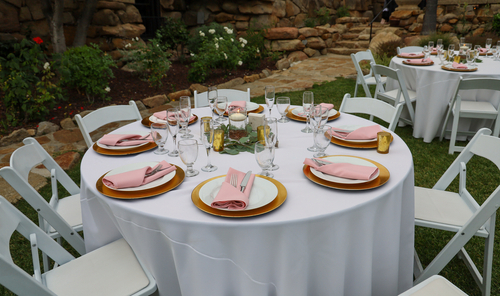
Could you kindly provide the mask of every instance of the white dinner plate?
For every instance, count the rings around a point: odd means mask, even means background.
[[[100,147],[104,149],[113,150],[124,150],[128,149],[135,148],[148,144],[149,142],[146,141],[146,142],[136,145],[126,146],[112,146],[101,144],[100,144],[98,140],[96,143],[98,147]],[[141,136],[141,138],[146,136],[151,133],[147,132],[141,131],[128,131],[126,132],[122,132],[112,133],[115,134],[136,134]]]
[[[152,114],[149,118],[150,122],[155,123],[167,123],[167,121],[165,120],[160,119],[157,117],[153,115]]]
[[[375,179],[379,176],[379,171],[371,178],[368,180],[359,180],[337,177],[323,173],[314,169],[311,166],[310,171],[317,177],[326,181],[344,184],[359,184],[369,182]],[[360,165],[372,167],[377,167],[376,165],[366,160],[353,157],[343,156],[328,156],[323,158],[321,158],[329,161],[333,163],[348,163],[356,165]]]
[[[118,189],[112,188],[103,183],[107,187],[113,190],[118,191],[137,191],[149,189],[157,187],[165,184],[175,177],[176,169],[174,171],[160,178],[142,186],[126,188]],[[159,162],[157,161],[150,162],[143,162],[130,164],[114,169],[107,173],[104,177],[126,172],[146,167],[146,166],[155,167]]]
[[[259,208],[268,204],[273,201],[276,197],[278,193],[278,188],[271,182],[265,179],[256,176],[253,184],[249,198],[249,204],[245,210],[250,210],[254,209]],[[207,183],[200,188],[199,195],[200,199],[207,205],[210,206],[218,193],[223,182],[226,176],[224,175]],[[240,211],[242,210],[224,209],[219,210],[236,211]]]
[[[332,135],[332,137],[346,142],[361,143],[367,143],[377,141],[377,138],[370,139],[364,140],[352,140],[344,139],[335,135]],[[344,125],[342,126],[335,126],[334,128],[349,130],[355,130],[365,126],[359,125]]]
[[[303,113],[303,107],[300,107],[300,106],[291,110],[292,114],[296,115],[297,116],[305,118],[306,116],[303,114],[299,114],[302,113]],[[328,116],[329,118],[336,115],[338,112],[338,111],[332,108],[329,112]]]
[[[259,108],[259,104],[252,102],[248,102],[247,100],[246,105],[246,111],[248,112],[256,110]],[[229,105],[232,102],[228,102],[228,107]],[[221,108],[222,110],[222,105],[218,108]]]

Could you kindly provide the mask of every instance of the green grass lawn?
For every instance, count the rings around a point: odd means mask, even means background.
[[[425,143],[420,139],[412,138],[412,127],[398,127],[395,131],[407,144],[413,155],[415,174],[415,186],[432,187],[453,161],[459,153],[448,155],[449,140],[441,142],[436,139],[431,143]],[[497,167],[490,162],[479,157],[473,157],[467,167],[468,180],[467,187],[469,191],[477,200],[480,204],[493,192],[500,182],[500,175]],[[444,246],[452,236],[452,233],[417,227],[415,233],[415,246],[424,266],[430,262]],[[344,94],[348,92],[353,96],[355,80],[341,78],[336,81],[313,86],[313,90],[316,102],[326,102],[335,104],[335,109],[339,108]],[[455,257],[440,274],[447,278],[465,292],[470,295],[481,295],[480,291],[462,261]],[[27,241],[21,237],[16,236],[11,243],[11,250],[14,261],[30,273],[32,273],[31,255]],[[474,238],[465,247],[481,271],[482,263],[484,240],[480,238]],[[491,295],[500,295],[500,276],[499,241],[497,238],[495,245],[492,286]],[[22,199],[16,206],[35,221],[37,221],[36,212]],[[283,94],[277,94],[276,96],[290,96],[292,105],[302,105],[302,91]],[[79,184],[80,179],[79,166],[75,166],[68,174]],[[49,197],[50,193],[49,184],[41,190],[43,196]],[[448,190],[457,192],[458,186],[458,180],[455,180]],[[14,295],[1,286],[0,286],[0,295]],[[259,103],[264,103],[264,97],[259,97],[251,100]],[[365,92],[361,89],[359,96],[363,96]],[[497,226],[496,234],[500,232]]]

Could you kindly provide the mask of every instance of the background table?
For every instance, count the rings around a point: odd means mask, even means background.
[[[111,169],[130,163],[145,161],[158,161],[166,158],[149,152],[131,156],[117,157],[99,155],[91,149],[86,152],[81,165],[81,193],[86,247],[89,251],[123,236],[155,276],[161,295],[236,295],[240,296],[279,295],[320,295],[387,296],[396,295],[412,286],[414,219],[414,181],[412,156],[404,142],[396,135],[388,154],[378,154],[375,149],[351,149],[330,145],[326,152],[330,154],[360,156],[379,162],[390,170],[390,179],[383,187],[365,191],[341,191],[316,185],[306,178],[302,172],[304,158],[313,156],[305,149],[313,143],[312,134],[301,133],[304,123],[291,122],[279,125],[279,147],[276,151],[275,163],[281,168],[274,172],[275,178],[285,186],[288,192],[287,200],[281,207],[265,215],[240,219],[217,217],[201,211],[191,202],[191,191],[202,181],[225,174],[230,166],[241,171],[251,170],[255,173],[261,172],[252,153],[243,153],[236,156],[212,154],[212,163],[220,168],[212,173],[201,172],[197,177],[187,178],[177,189],[155,197],[138,200],[119,200],[100,195],[95,186],[97,179]],[[343,113],[340,118],[329,123],[337,126],[351,124],[368,125],[372,122]],[[199,169],[206,164],[206,151],[200,146],[200,152],[194,168]],[[121,128],[128,131],[147,130],[137,122]],[[207,107],[192,112],[200,117],[211,114]],[[185,168],[179,158],[166,157],[167,161]],[[194,134],[198,135],[199,124],[189,126]]]
[[[453,96],[459,81],[459,77],[468,78],[476,78],[485,77],[500,78],[500,61],[495,61],[491,58],[480,57],[483,62],[478,64],[478,71],[472,72],[454,72],[441,69],[440,60],[435,56],[430,56],[434,63],[432,66],[418,66],[406,65],[401,62],[406,59],[395,57],[391,60],[390,67],[394,69],[401,69],[408,88],[417,92],[416,106],[415,111],[415,120],[413,128],[413,136],[416,138],[423,138],[424,142],[430,142],[439,135],[444,118],[446,114],[448,103]],[[465,100],[490,101],[497,109],[500,102],[500,94],[490,91],[483,90],[479,91],[472,90],[470,91],[460,91]],[[479,120],[461,119],[459,125],[459,130],[477,130],[482,127],[491,125],[491,120]],[[388,79],[387,90],[394,89],[393,81]],[[452,121],[450,119],[450,130]]]

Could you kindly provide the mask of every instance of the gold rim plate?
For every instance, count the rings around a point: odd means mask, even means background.
[[[292,113],[292,110],[296,108],[291,108],[293,109],[289,109],[286,115],[289,119],[291,119],[295,121],[306,122],[306,118],[301,117],[296,115]],[[327,121],[331,121],[336,119],[340,117],[340,113],[337,109],[337,113],[334,115],[329,117]]]
[[[397,57],[407,59],[416,59],[423,58],[425,55],[422,53],[421,55],[410,57],[400,56],[398,53]]]
[[[364,149],[377,148],[377,140],[376,140],[369,142],[351,142],[340,139],[333,137],[331,137],[331,142],[334,144],[345,147],[352,148],[362,148]],[[391,133],[391,144],[394,139],[394,138]]]
[[[121,199],[140,199],[155,196],[169,191],[175,188],[181,184],[185,178],[185,173],[183,169],[177,166],[176,167],[176,173],[173,179],[166,183],[162,185],[152,188],[143,190],[135,191],[117,191],[109,188],[104,185],[102,181],[103,178],[108,172],[101,176],[96,183],[96,187],[99,192],[106,196]]]
[[[407,65],[416,66],[427,66],[434,65],[434,62],[433,61],[425,63],[417,63],[419,64],[414,63],[410,63],[406,61],[403,61],[403,64]]]
[[[366,190],[376,188],[386,184],[390,177],[390,174],[387,168],[379,163],[372,160],[360,157],[345,155],[331,155],[334,156],[338,156],[351,157],[365,160],[370,162],[377,166],[379,170],[379,176],[373,180],[369,182],[356,184],[345,184],[332,182],[321,179],[314,175],[310,170],[310,166],[306,165],[303,166],[303,172],[306,177],[313,182],[320,185],[331,188],[343,190]]]
[[[91,147],[98,153],[104,155],[110,155],[114,156],[129,155],[141,153],[155,148],[157,147],[157,144],[153,142],[149,142],[148,144],[137,147],[133,147],[129,149],[117,150],[113,150],[102,148],[97,145],[97,143],[96,143]]]
[[[152,123],[149,119],[149,117],[144,117],[146,118],[143,118],[141,122],[144,126],[149,127],[150,127],[151,123]],[[198,116],[194,114],[192,115],[196,118],[193,118],[193,119],[189,121],[188,125],[190,125],[198,121]]]
[[[213,208],[207,205],[201,200],[199,196],[199,192],[203,185],[222,176],[219,176],[209,179],[199,184],[192,192],[192,201],[196,207],[205,212],[213,215],[222,217],[239,218],[250,217],[264,214],[274,210],[280,206],[284,203],[287,197],[287,192],[285,187],[277,180],[260,175],[255,175],[256,177],[261,178],[267,180],[271,182],[276,186],[278,190],[278,194],[274,200],[268,204],[264,206],[254,209],[250,210],[234,211],[226,211],[218,209]]]
[[[476,68],[468,69],[458,69],[447,67],[443,65],[441,68],[444,70],[450,71],[461,72],[473,72],[478,70],[477,66]]]

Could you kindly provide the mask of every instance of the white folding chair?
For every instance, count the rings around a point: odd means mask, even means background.
[[[482,205],[479,205],[466,188],[466,163],[475,155],[488,159],[500,169],[500,138],[491,136],[491,130],[484,128],[477,133],[446,171],[432,189],[415,187],[415,225],[425,227],[455,232],[454,236],[425,269],[423,269],[416,251],[414,268],[415,284],[419,284],[431,276],[439,273],[452,259],[457,254],[465,263],[482,292],[482,296],[490,296],[491,284],[496,212],[500,203],[500,186],[498,186]],[[481,275],[476,266],[463,246],[474,236],[485,238],[483,271]],[[459,188],[458,193],[444,191],[459,174]]]
[[[83,227],[80,200],[80,189],[76,184],[45,150],[35,139],[28,137],[23,140],[24,145],[13,152],[10,159],[10,167],[5,167],[0,170],[0,174],[33,208],[37,210],[39,217],[39,225],[49,236],[60,241],[61,236],[67,240],[80,254],[85,254],[85,250],[84,241],[77,232],[83,231]],[[51,178],[52,195],[48,203],[28,182],[28,177],[31,170],[39,164],[43,164],[50,172]],[[58,182],[69,192],[70,196],[59,199],[58,187]],[[49,270],[48,260],[44,253],[43,259],[45,271]]]
[[[402,73],[399,69],[394,69],[384,66],[380,65],[372,64],[372,67],[377,84],[375,98],[388,102],[395,105],[401,102],[404,103],[410,117],[410,119],[400,118],[400,120],[408,124],[413,125],[415,114],[413,105],[416,101],[417,95],[415,91],[409,90],[408,91],[404,77]],[[394,80],[396,87],[394,90],[386,91],[380,76],[383,75]]]
[[[388,130],[394,131],[398,123],[399,118],[403,107],[403,103],[394,106],[380,100],[377,100],[373,98],[351,98],[350,94],[348,93],[344,95],[342,103],[338,112],[367,114],[371,116],[370,119],[374,116],[381,119],[389,124]]]
[[[102,126],[109,123],[114,122],[126,120],[142,120],[141,114],[137,107],[135,102],[131,100],[128,105],[110,106],[98,109],[88,114],[83,118],[78,113],[75,117],[78,125],[88,148],[91,148],[94,142],[89,134]]]
[[[124,239],[118,240],[75,259],[71,254],[58,244],[4,198],[0,195],[0,283],[5,287],[17,295],[28,295],[53,296],[57,295],[86,296],[91,295],[95,296],[126,295],[151,295],[157,289],[155,280],[136,257],[133,251]],[[12,234],[17,231],[30,241],[33,263],[34,275],[29,274],[14,263],[10,254],[9,244]],[[60,266],[42,274],[38,254],[39,249],[50,256]]]
[[[459,90],[470,90],[479,89],[500,91],[500,79],[488,78],[480,78],[464,79],[460,76],[460,80],[454,95],[452,99],[449,103],[448,109],[442,128],[440,136],[441,142],[446,132],[451,132],[450,144],[449,149],[449,154],[452,154],[457,151],[461,151],[465,147],[455,145],[456,141],[457,135],[465,135],[470,136],[475,134],[474,132],[464,131],[458,131],[459,118],[493,119],[495,123],[493,130],[493,135],[498,137],[500,132],[500,112],[492,103],[485,101],[475,101],[475,97],[470,100],[463,100],[461,95],[459,95]],[[452,131],[447,131],[446,128],[450,115],[453,115]]]
[[[372,97],[369,87],[371,85],[377,85],[374,75],[373,77],[373,70],[371,69],[367,75],[364,75],[359,63],[362,61],[369,61],[370,64],[376,62],[370,50],[368,50],[355,53],[351,53],[351,57],[357,72],[357,77],[355,89],[354,93],[354,97],[357,97],[357,92],[359,84],[362,86],[365,92],[366,97]],[[381,77],[381,81],[384,85],[386,81],[386,77]]]
[[[397,54],[406,53],[419,53],[423,52],[423,47],[417,46],[409,46],[405,47],[402,48],[398,47],[397,48]]]
[[[468,295],[458,288],[445,278],[439,275],[435,275],[406,291],[398,295],[401,296],[466,296]]]
[[[247,88],[247,92],[243,91],[230,89],[217,89],[218,96],[227,96],[228,102],[239,101],[246,101],[250,102],[250,88]],[[195,89],[194,94],[194,108],[204,107],[209,106],[208,99],[208,92],[198,93]]]

